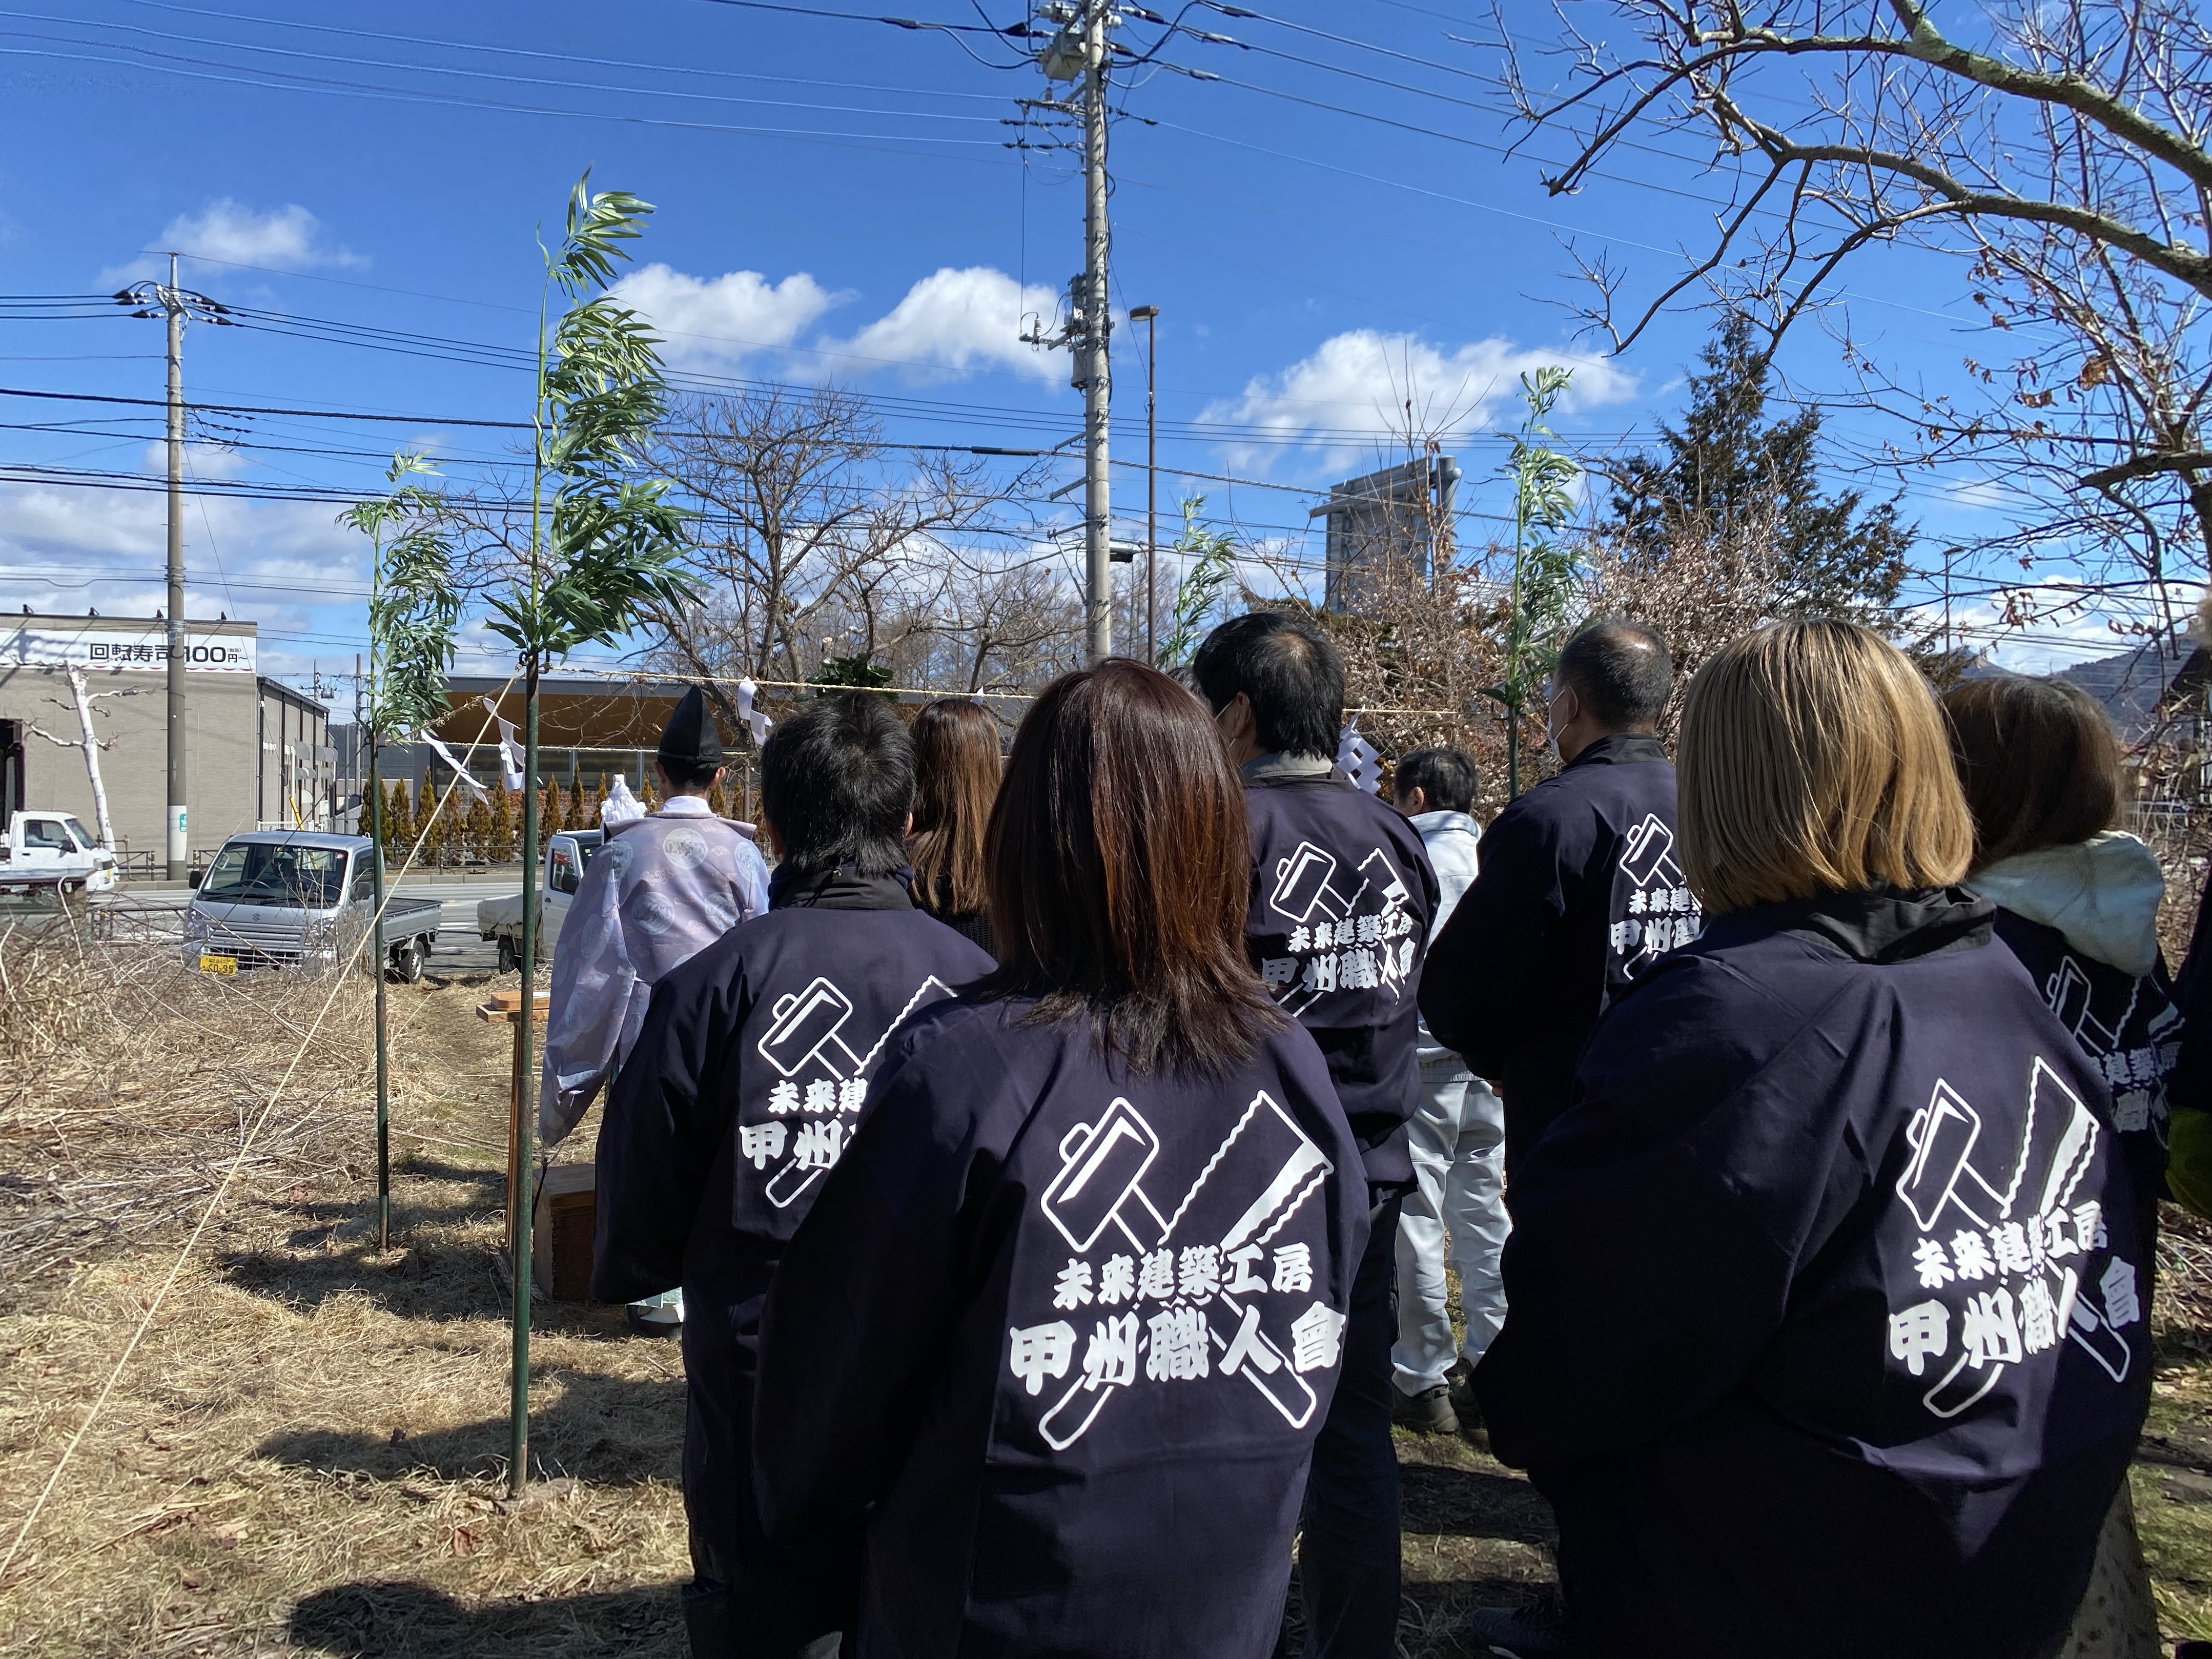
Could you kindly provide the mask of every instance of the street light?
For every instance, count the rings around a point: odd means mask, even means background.
[[[1156,322],[1159,308],[1152,304],[1133,307],[1128,314],[1132,321],[1141,320],[1147,324],[1147,444],[1146,630],[1148,663],[1157,667],[1156,534],[1156,496],[1157,467],[1155,408]]]

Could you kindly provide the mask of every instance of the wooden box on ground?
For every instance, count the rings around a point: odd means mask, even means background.
[[[533,1281],[540,1292],[561,1302],[589,1300],[596,1211],[595,1170],[590,1163],[551,1165],[540,1184],[533,1211],[532,1246]]]

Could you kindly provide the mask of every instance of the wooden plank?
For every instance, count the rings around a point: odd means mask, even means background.
[[[538,1187],[533,1218],[532,1277],[539,1291],[561,1302],[589,1300],[592,1241],[596,1218],[595,1170],[590,1164],[570,1164],[550,1166]]]

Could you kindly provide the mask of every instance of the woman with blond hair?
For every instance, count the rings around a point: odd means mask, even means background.
[[[1001,780],[1000,732],[995,718],[970,698],[942,698],[921,708],[911,729],[916,759],[916,797],[908,844],[916,904],[995,956],[989,913],[984,836]]]
[[[1900,653],[1864,629],[1822,620],[1764,628],[1717,653],[1689,690],[1680,742],[1681,865],[1710,923],[1607,1013],[1582,1058],[1576,1099],[1516,1171],[1504,1265],[1509,1318],[1474,1381],[1498,1455],[1528,1469],[1557,1510],[1567,1638],[1577,1656],[1885,1656],[1889,1659],[2031,1659],[2063,1644],[2148,1399],[2148,1293],[2125,1162],[2114,1143],[2110,1090],[1992,929],[1993,905],[1955,887],[1972,859],[1973,832],[1934,697]]]

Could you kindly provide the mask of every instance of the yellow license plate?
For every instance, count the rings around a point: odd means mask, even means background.
[[[239,963],[234,957],[202,953],[199,958],[200,970],[220,975],[235,975]]]

